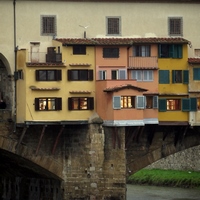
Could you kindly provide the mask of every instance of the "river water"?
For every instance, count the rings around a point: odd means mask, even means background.
[[[164,187],[150,186],[130,185],[128,183],[127,188],[127,200],[200,200],[200,189],[188,189],[180,188]]]

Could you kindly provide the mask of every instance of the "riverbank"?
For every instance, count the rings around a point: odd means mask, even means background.
[[[200,172],[190,171],[171,170],[153,169],[142,169],[129,177],[127,183],[130,184],[143,184],[147,185],[164,186],[180,187],[187,188],[200,188]]]

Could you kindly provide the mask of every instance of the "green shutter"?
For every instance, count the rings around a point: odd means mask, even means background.
[[[153,96],[153,106],[154,110],[156,108],[158,108],[158,96]]]
[[[186,98],[182,99],[182,111],[190,111],[190,99]]]
[[[193,80],[200,80],[200,68],[193,68]]]
[[[193,97],[195,98],[190,98],[190,111],[197,111],[197,98]]]
[[[174,58],[175,54],[174,56],[174,45],[169,45],[169,56],[170,58]]]
[[[159,83],[162,84],[169,84],[169,70],[159,70]]]
[[[159,99],[159,112],[165,112],[167,109],[166,99]]]
[[[177,79],[175,79],[176,75],[175,71],[177,70],[172,70],[172,83],[176,83],[176,81],[175,80]]]
[[[182,58],[182,53],[183,55],[182,50],[182,45],[180,44],[178,45],[177,46],[177,51],[178,49],[177,54],[177,58]]]
[[[113,109],[121,109],[121,96],[113,96]]]
[[[183,70],[183,84],[188,84],[189,82],[189,71],[187,70]]]

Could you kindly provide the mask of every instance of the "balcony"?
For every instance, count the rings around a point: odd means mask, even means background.
[[[48,47],[47,50],[47,52],[29,52],[28,55],[28,62],[31,63],[62,63],[62,54],[60,53],[60,49],[58,49],[58,54],[55,50],[55,47]]]
[[[158,68],[158,61],[157,56],[149,57],[136,57],[130,56],[129,59],[129,63],[128,68],[153,68],[153,69]]]

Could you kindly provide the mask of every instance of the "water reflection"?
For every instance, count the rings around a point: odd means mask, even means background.
[[[129,185],[127,185],[127,200],[199,200],[200,198],[200,188],[198,189],[191,189],[177,188],[165,187],[149,186]]]

